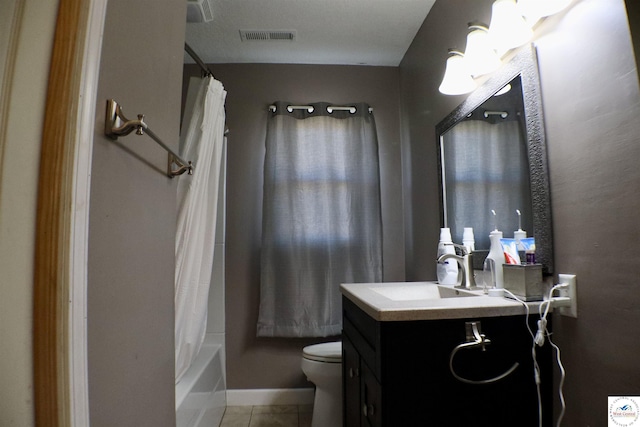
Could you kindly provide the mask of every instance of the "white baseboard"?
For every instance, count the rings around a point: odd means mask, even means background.
[[[227,406],[284,405],[301,405],[312,404],[314,399],[314,388],[297,388],[295,389],[243,389],[227,390]]]

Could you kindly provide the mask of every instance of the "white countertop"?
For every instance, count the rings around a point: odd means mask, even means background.
[[[449,319],[480,317],[492,317],[518,315],[526,314],[526,309],[521,303],[512,299],[484,295],[482,290],[474,291],[464,290],[478,296],[400,300],[395,300],[385,296],[375,290],[377,289],[381,291],[392,286],[401,286],[405,288],[415,287],[417,289],[427,285],[449,288],[449,293],[455,292],[453,286],[439,285],[435,282],[387,282],[383,283],[361,283],[341,284],[340,288],[343,295],[353,302],[375,320],[382,321],[399,321]],[[537,313],[540,302],[527,302],[531,313]]]

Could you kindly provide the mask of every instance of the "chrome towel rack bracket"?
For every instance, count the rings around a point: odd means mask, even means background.
[[[463,383],[481,385],[493,383],[501,380],[505,378],[515,371],[520,364],[516,361],[510,368],[503,373],[493,378],[481,380],[471,380],[460,376],[455,372],[453,364],[454,358],[458,350],[475,348],[480,347],[482,351],[486,351],[486,346],[492,343],[484,334],[480,332],[480,321],[472,321],[470,322],[465,322],[466,336],[466,342],[458,345],[451,352],[449,360],[449,369],[454,378]]]
[[[122,112],[121,106],[113,99],[107,99],[105,123],[105,135],[113,140],[117,140],[121,136],[126,136],[135,130],[137,135],[144,135],[145,133],[168,152],[168,157],[167,176],[171,178],[186,173],[192,176],[194,167],[191,161],[187,161],[182,158],[164,143],[148,126],[144,121],[144,114],[138,114],[136,120],[130,120],[126,118]]]

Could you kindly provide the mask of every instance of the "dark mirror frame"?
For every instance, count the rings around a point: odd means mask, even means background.
[[[537,56],[534,45],[530,45],[521,49],[510,61],[504,64],[482,85],[469,95],[467,99],[458,106],[436,126],[436,139],[438,154],[440,197],[440,222],[444,227],[444,201],[442,175],[441,136],[477,108],[517,76],[521,76],[526,129],[526,136],[533,210],[533,235],[536,241],[536,261],[543,265],[543,273],[552,274],[554,270],[552,222],[547,154]]]

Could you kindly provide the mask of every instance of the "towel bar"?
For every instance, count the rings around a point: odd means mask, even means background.
[[[186,172],[192,176],[194,167],[191,161],[187,161],[183,159],[170,148],[152,131],[144,121],[144,115],[139,114],[137,120],[128,120],[123,114],[120,105],[113,99],[107,99],[105,126],[105,135],[116,141],[119,136],[125,136],[135,130],[137,135],[144,135],[145,133],[168,152],[168,159],[167,176],[171,178],[175,176],[181,175]],[[179,167],[174,170],[173,165]]]

